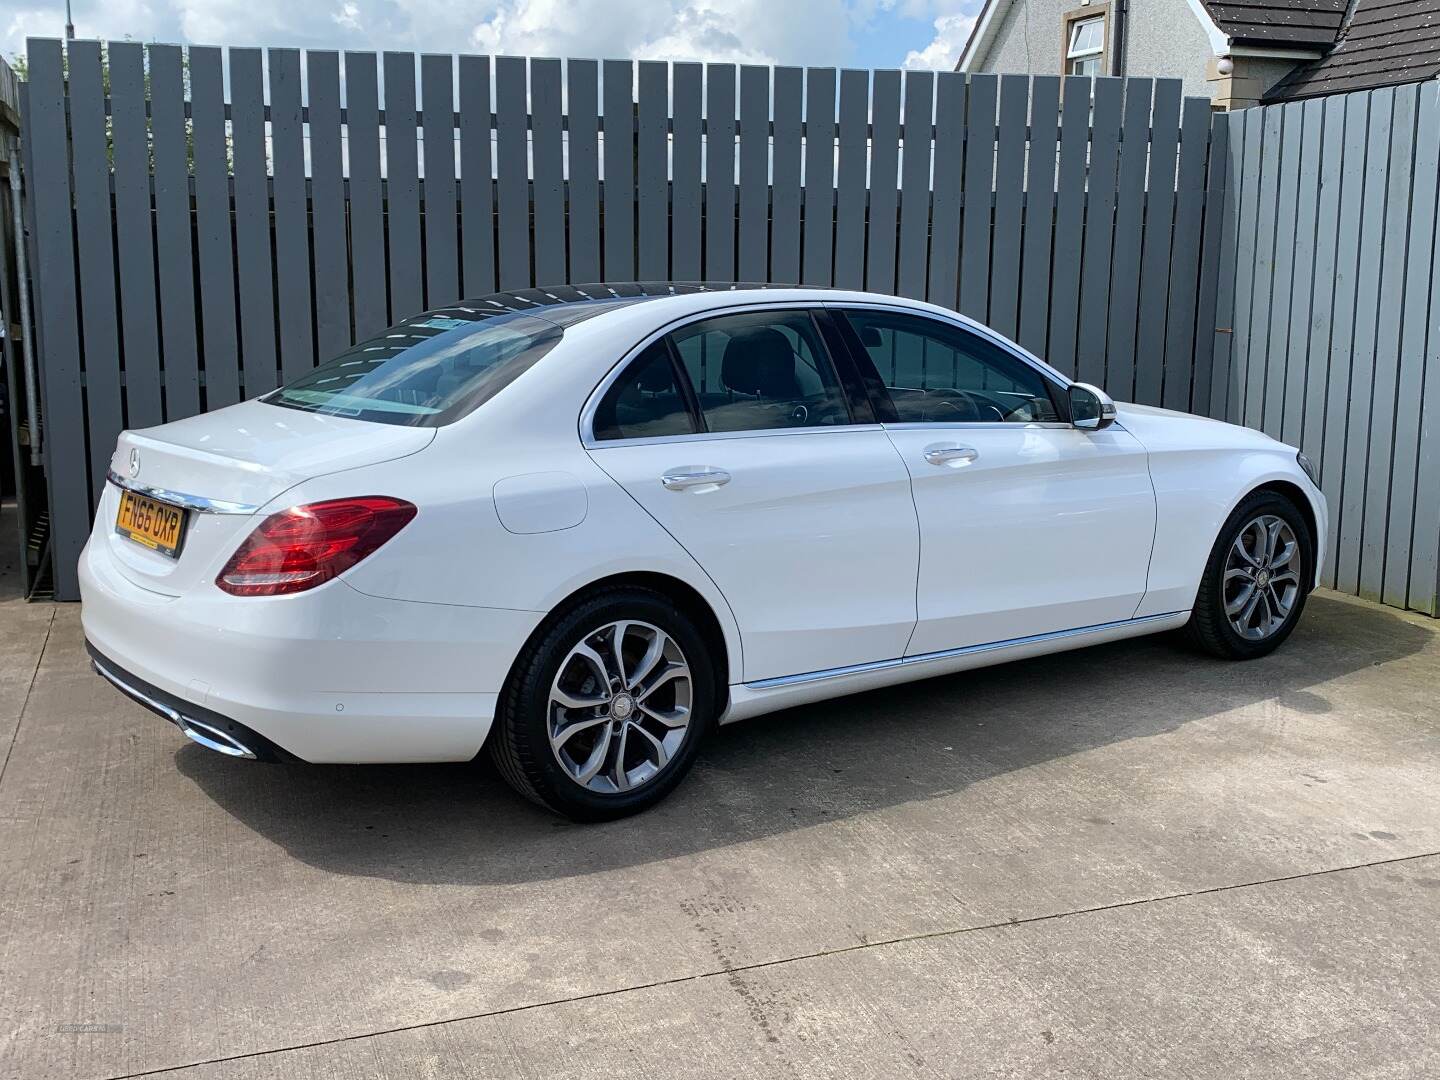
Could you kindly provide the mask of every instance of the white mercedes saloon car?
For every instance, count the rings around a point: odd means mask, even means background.
[[[1327,508],[1304,456],[1261,433],[1194,416],[1114,402],[985,327],[938,306],[853,291],[669,284],[587,285],[499,294],[414,316],[273,392],[232,407],[120,436],[80,568],[84,631],[97,673],[207,748],[237,758],[325,763],[468,761],[487,749],[508,781],[532,800],[579,821],[618,817],[654,804],[679,784],[712,727],[790,706],[1009,660],[1179,628],[1210,654],[1245,660],[1272,651],[1295,627],[1322,560]]]

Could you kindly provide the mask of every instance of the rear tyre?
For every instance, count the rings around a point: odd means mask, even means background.
[[[522,653],[503,691],[488,747],[500,772],[518,792],[551,810],[578,822],[604,821],[643,811],[667,796],[691,768],[700,743],[715,721],[715,675],[704,637],[691,619],[662,594],[644,588],[620,587],[603,589],[558,612]]]
[[[1291,634],[1302,612],[1314,572],[1314,542],[1303,514],[1290,499],[1274,491],[1257,491],[1242,500],[1221,529],[1206,566],[1186,634],[1193,645],[1218,657],[1241,660],[1254,659],[1272,652]]]

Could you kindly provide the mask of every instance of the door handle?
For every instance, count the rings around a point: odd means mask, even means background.
[[[966,447],[939,445],[933,445],[924,449],[924,457],[930,464],[938,466],[959,467],[974,461],[979,457],[979,451],[970,447]]]
[[[677,491],[700,488],[712,490],[730,482],[732,476],[726,470],[712,467],[683,467],[667,471],[661,476],[661,483],[668,490]]]

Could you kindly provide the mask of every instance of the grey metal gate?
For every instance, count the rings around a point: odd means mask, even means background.
[[[264,392],[391,321],[424,308],[495,290],[598,280],[756,280],[832,284],[924,298],[987,321],[1068,372],[1105,384],[1117,397],[1208,410],[1227,127],[1171,81],[849,71],[680,63],[431,56],[75,42],[30,41],[27,164],[31,177],[58,597],[74,597],[76,561],[118,432],[215,408]]]

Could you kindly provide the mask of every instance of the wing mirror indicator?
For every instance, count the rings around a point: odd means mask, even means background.
[[[1078,429],[1090,431],[1100,430],[1115,422],[1117,414],[1114,401],[1104,390],[1091,384],[1075,383],[1069,387],[1069,397],[1072,425]]]

